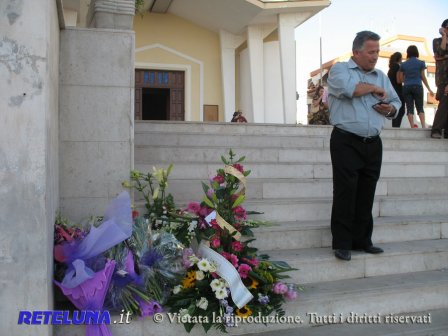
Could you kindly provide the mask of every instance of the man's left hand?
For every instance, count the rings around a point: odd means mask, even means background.
[[[386,103],[380,103],[382,104],[378,104],[373,107],[377,112],[384,116],[391,115],[394,113],[395,109],[393,105]]]

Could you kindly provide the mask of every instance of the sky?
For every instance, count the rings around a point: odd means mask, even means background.
[[[379,34],[382,38],[387,39],[396,35],[408,35],[426,38],[430,50],[432,50],[432,39],[440,36],[438,32],[442,22],[448,18],[448,0],[374,0],[370,1],[362,0],[331,0],[331,5],[295,29],[297,52],[297,84],[300,97],[305,97],[307,80],[310,72],[320,67],[319,57],[320,35],[322,39],[322,62],[324,63],[351,51],[352,41],[357,32],[364,30],[370,30]],[[306,105],[306,99],[299,99],[299,121],[307,114],[303,111]]]

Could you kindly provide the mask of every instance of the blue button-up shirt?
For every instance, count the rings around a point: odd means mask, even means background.
[[[358,135],[364,137],[379,135],[384,125],[386,118],[371,107],[380,100],[372,94],[368,94],[357,97],[352,96],[357,84],[361,82],[375,85],[382,88],[386,91],[387,96],[384,101],[394,106],[396,110],[395,114],[392,118],[396,116],[401,106],[401,102],[392,85],[388,77],[381,70],[376,69],[366,72],[360,68],[351,58],[348,62],[340,62],[333,65],[330,71],[328,80],[330,120],[332,125],[344,130]]]

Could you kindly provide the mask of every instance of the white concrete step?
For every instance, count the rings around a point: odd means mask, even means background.
[[[331,198],[298,198],[294,199],[277,199],[267,202],[264,200],[250,200],[244,203],[246,210],[259,212],[262,214],[253,216],[256,219],[277,222],[309,221],[328,220],[331,218],[331,210],[332,202]],[[420,195],[414,196],[379,196],[375,199],[372,212],[373,217],[404,216],[423,216],[444,215],[448,216],[448,195],[427,195],[423,200]],[[141,201],[134,202],[139,209],[144,206]],[[187,203],[176,202],[178,207],[185,207]]]
[[[332,170],[331,163],[245,163],[244,168],[251,170],[249,180],[256,178],[270,178],[274,179],[281,178],[295,179],[306,178],[312,179],[319,178],[332,178]],[[432,163],[428,164],[416,163],[393,163],[383,162],[381,173],[381,177],[395,177],[399,178],[408,177],[448,177],[448,163]],[[211,163],[203,162],[205,163],[197,162],[183,163],[175,162],[174,167],[171,174],[171,178],[184,179],[198,179],[205,180],[216,175],[216,170],[223,167],[218,158]],[[169,163],[154,161],[150,158],[144,159],[148,162],[140,162],[136,157],[135,168],[143,172],[152,171],[152,167],[167,167]],[[221,155],[217,153],[217,156]]]
[[[243,124],[216,122],[195,122],[151,121],[135,121],[135,134],[151,132],[162,133],[166,134],[173,133],[186,133],[201,134],[224,135],[235,135],[239,134],[254,135],[285,136],[303,136],[307,137],[314,136],[330,136],[333,126],[292,125],[288,125],[251,123]],[[430,129],[406,129],[387,128],[382,131],[382,138],[387,139],[427,139],[433,141],[440,141],[435,139],[430,139]]]
[[[233,134],[215,134],[211,137],[210,134],[187,132],[182,133],[178,132],[136,132],[135,137],[135,145],[140,148],[147,146],[160,146],[166,148],[170,147],[181,148],[192,147],[192,148],[205,146],[224,150],[230,148],[238,148],[239,151],[249,148],[302,149],[329,150],[329,134],[321,135],[273,135],[243,134],[239,133]],[[431,138],[423,139],[408,138],[398,139],[383,136],[383,149],[388,150],[435,151],[442,151],[446,150],[447,143],[444,141],[435,141]]]
[[[272,260],[284,260],[297,270],[289,273],[294,281],[300,284],[377,276],[385,275],[437,270],[448,268],[448,239],[434,239],[430,240],[421,240],[409,242],[396,242],[378,245],[375,241],[375,245],[383,248],[385,253],[374,255],[358,251],[352,251],[352,260],[347,262],[336,259],[331,248],[317,248],[286,250],[262,251],[269,255]]]
[[[311,248],[330,247],[332,239],[329,220],[321,221],[302,221],[274,223],[268,226],[263,226],[254,230],[256,240],[251,244],[259,249],[273,250]],[[447,216],[394,216],[390,217],[379,217],[374,219],[374,228],[372,240],[376,243],[385,243],[448,238],[448,221]]]
[[[277,199],[267,202],[264,200],[250,200],[245,203],[246,209],[264,213],[261,215],[256,215],[257,219],[261,219],[276,222],[306,221],[315,220],[329,220],[331,215],[332,198],[306,198],[284,199]],[[404,216],[443,215],[448,215],[448,195],[426,195],[423,199],[421,195],[410,195],[406,196],[376,196],[372,212],[373,217]]]
[[[146,163],[148,159],[153,162],[168,163],[193,163],[198,162],[211,163],[219,161],[221,155],[226,155],[229,147],[214,148],[205,146],[201,147],[153,147],[149,145],[147,146],[135,146],[135,154],[136,162],[141,163]],[[327,163],[331,162],[329,149],[308,148],[284,149],[274,148],[247,147],[243,148],[232,148],[237,155],[246,156],[246,164],[259,163]],[[444,150],[428,150],[422,151],[410,150],[406,151],[392,150],[384,150],[383,155],[383,161],[390,163],[448,163],[448,151]]]
[[[444,336],[448,335],[448,309],[429,310],[417,312],[409,312],[401,314],[396,314],[396,323],[386,323],[386,316],[382,317],[382,324],[374,323],[370,324],[350,323],[318,325],[313,328],[297,328],[284,330],[280,330],[251,334],[249,335],[268,336],[330,336],[353,336],[357,335],[370,336]],[[412,317],[424,317],[429,316],[431,323],[412,323]],[[406,323],[406,317],[408,317],[408,322]],[[400,323],[400,317],[402,322]]]
[[[301,335],[302,331],[306,332],[320,325],[310,320],[310,313],[315,313],[321,316],[338,316],[342,315],[343,321],[346,322],[351,313],[361,316],[369,316],[384,320],[387,315],[414,312],[424,312],[430,309],[448,309],[448,271],[444,270],[420,272],[382,276],[325,282],[304,285],[304,290],[300,292],[298,300],[285,304],[286,316],[289,320],[303,321],[299,323],[285,323],[273,322],[266,325],[258,323],[243,323],[237,328],[229,329],[229,335],[261,334],[263,332],[274,332],[293,328],[297,328],[295,335]],[[114,336],[157,336],[161,335],[172,336],[184,335],[185,331],[183,326],[177,323],[170,323],[166,314],[162,323],[154,323],[150,318],[133,321],[129,324],[113,324],[109,326]],[[76,326],[62,325],[54,327],[54,336],[84,336],[85,326]],[[223,335],[215,330],[210,330],[207,335],[201,327],[195,326],[190,335],[199,336],[212,336]],[[119,320],[119,316],[115,316],[111,319]],[[353,336],[360,334],[343,334]]]
[[[247,189],[246,195],[247,199],[263,199],[268,200],[277,199],[292,198],[313,197],[311,198],[326,197],[332,195],[333,185],[332,179],[328,178],[316,179],[258,179],[248,178]],[[399,195],[438,195],[445,194],[448,189],[448,177],[420,177],[410,180],[407,178],[382,178],[378,183],[376,190],[376,196]],[[168,192],[172,194],[176,201],[200,201],[204,195],[201,182],[209,183],[206,178],[202,179],[175,179],[169,178]]]

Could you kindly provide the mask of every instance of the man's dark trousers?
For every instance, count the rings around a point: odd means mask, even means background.
[[[442,85],[438,86],[436,98],[439,102],[438,106],[433,123],[431,134],[437,133],[441,134],[441,130],[444,129],[445,131],[445,137],[448,137],[448,100],[448,96],[444,94],[445,83]]]
[[[331,220],[331,229],[333,238],[332,249],[363,249],[372,246],[371,238],[373,229],[372,211],[376,186],[380,174],[382,159],[382,145],[381,138],[363,140],[358,136],[344,132],[334,128],[330,142],[330,149],[333,172],[333,202]]]

